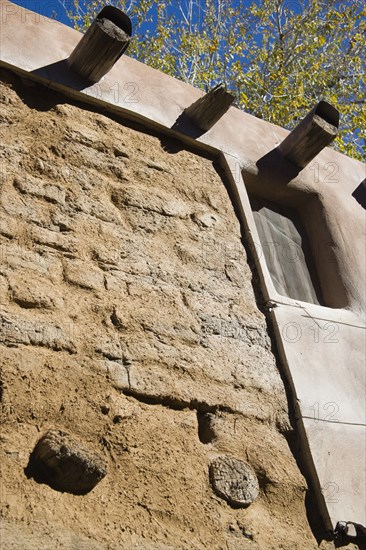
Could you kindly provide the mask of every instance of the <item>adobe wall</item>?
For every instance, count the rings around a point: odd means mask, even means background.
[[[45,548],[233,549],[318,549],[306,515],[305,496],[312,507],[312,498],[294,457],[297,436],[290,424],[285,391],[271,347],[266,321],[257,304],[237,218],[224,183],[210,160],[100,114],[66,102],[64,97],[2,71],[1,116],[5,148],[1,151],[1,319],[0,348],[3,426],[1,431],[2,517],[2,548]],[[107,475],[89,494],[82,496],[59,492],[26,476],[24,470],[38,438],[50,428],[64,429],[107,463]],[[228,455],[246,460],[256,471],[260,488],[259,498],[248,508],[233,508],[213,492],[209,479],[208,466],[215,457]],[[323,541],[321,548],[334,547]],[[293,441],[292,452],[286,440]]]

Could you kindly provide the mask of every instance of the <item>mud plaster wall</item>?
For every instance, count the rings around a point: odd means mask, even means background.
[[[286,440],[297,437],[291,430],[284,387],[271,348],[265,319],[255,302],[251,273],[241,241],[240,228],[225,186],[210,160],[184,150],[169,153],[166,141],[130,128],[103,115],[66,103],[66,99],[3,71],[1,93],[1,196],[0,345],[2,416],[1,443],[2,507],[1,548],[75,548],[206,549],[304,549],[318,548],[308,521],[305,500],[308,489]],[[37,440],[49,428],[64,429],[106,460],[109,474],[85,497],[58,492],[25,476],[24,469]],[[256,471],[260,485],[259,499],[247,509],[234,509],[215,495],[209,484],[208,465],[214,457],[228,454],[248,461]],[[323,541],[321,548],[334,547]]]

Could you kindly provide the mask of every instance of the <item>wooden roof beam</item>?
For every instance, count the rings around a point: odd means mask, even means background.
[[[227,111],[235,99],[235,96],[228,92],[223,84],[218,84],[202,97],[200,98],[184,110],[184,114],[200,129],[205,132],[212,128],[216,123]]]
[[[131,21],[127,15],[120,10],[112,6],[108,6],[103,8],[75,48],[68,59],[69,68],[74,72],[91,83],[96,83],[111,69],[127,48],[129,44],[132,31],[132,26]]]
[[[287,136],[277,148],[283,156],[297,167],[303,169],[320,151],[334,140],[338,132],[339,120],[339,113],[337,109],[330,104],[324,101],[320,101],[308,114],[292,132]]]

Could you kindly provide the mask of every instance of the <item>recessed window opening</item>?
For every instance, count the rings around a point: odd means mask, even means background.
[[[263,254],[275,288],[279,295],[311,303],[325,306],[317,273],[308,238],[304,227],[296,210],[272,202],[261,198],[249,197],[260,241],[261,250]]]

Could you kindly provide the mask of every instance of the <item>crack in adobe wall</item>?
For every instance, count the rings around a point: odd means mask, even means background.
[[[240,412],[228,406],[218,404],[214,405],[210,405],[207,403],[198,401],[194,399],[190,400],[186,400],[167,396],[157,396],[144,394],[132,389],[128,390],[124,389],[122,392],[124,395],[132,397],[143,403],[151,405],[160,405],[170,409],[179,411],[182,410],[187,409],[196,411],[200,413],[208,413],[227,412],[233,414],[240,414]]]

